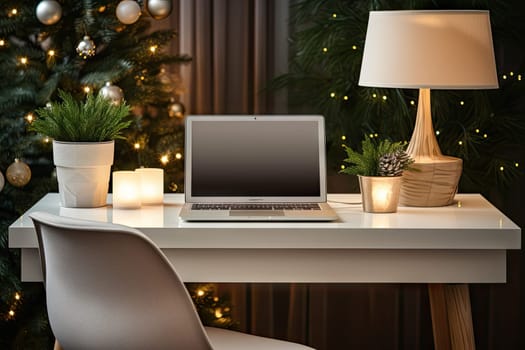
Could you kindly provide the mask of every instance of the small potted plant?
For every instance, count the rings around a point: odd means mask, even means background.
[[[360,188],[362,196],[363,210],[366,212],[378,212],[387,213],[396,212],[399,201],[399,195],[403,171],[409,168],[414,161],[405,151],[406,143],[400,142],[392,142],[386,139],[375,143],[371,138],[367,137],[362,142],[362,152],[360,153],[345,145],[344,146],[348,157],[343,161],[350,164],[341,171],[341,173],[357,175],[359,179]]]
[[[131,108],[124,102],[116,104],[100,94],[96,96],[89,94],[84,101],[77,100],[71,94],[60,90],[59,95],[61,102],[52,103],[48,106],[36,110],[38,117],[31,125],[31,129],[53,139],[53,157],[57,172],[57,177],[62,207],[98,207],[106,205],[106,199],[108,190],[110,171],[114,156],[114,139],[123,138],[122,131],[130,125],[131,120],[126,120]]]

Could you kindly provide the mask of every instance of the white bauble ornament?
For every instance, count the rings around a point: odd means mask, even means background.
[[[172,0],[147,0],[145,3],[145,7],[148,12],[154,19],[159,20],[166,18],[171,14],[172,10]]]
[[[0,171],[0,190],[1,192],[5,184],[5,180],[3,175]]]
[[[62,8],[60,4],[56,1],[52,0],[44,0],[39,2],[36,8],[36,16],[40,22],[46,25],[52,25],[56,23],[61,19],[62,13]]]
[[[76,51],[79,55],[85,59],[86,59],[95,55],[96,51],[96,46],[92,39],[87,35],[86,34],[77,46]]]
[[[123,92],[121,88],[115,85],[113,85],[109,82],[107,82],[104,87],[100,88],[99,94],[101,95],[105,98],[110,100],[112,104],[117,105],[119,105],[122,101],[124,97],[124,96]]]
[[[125,24],[132,24],[136,22],[139,18],[141,14],[141,10],[139,4],[135,1],[125,0],[120,2],[117,6],[116,11],[116,15],[119,21]]]
[[[31,171],[28,165],[16,158],[14,162],[9,166],[6,171],[6,178],[10,184],[16,187],[22,187],[26,185],[30,181],[31,177]]]

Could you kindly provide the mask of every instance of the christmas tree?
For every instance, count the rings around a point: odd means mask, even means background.
[[[523,36],[517,33],[525,33],[525,26],[521,19],[508,17],[518,15],[523,7],[520,1],[491,2],[483,1],[428,1],[358,0],[354,1],[334,0],[301,0],[293,5],[291,22],[296,29],[291,40],[292,46],[289,73],[276,78],[272,85],[277,88],[288,87],[291,103],[310,113],[319,113],[326,116],[329,166],[332,172],[340,171],[344,157],[343,143],[357,150],[365,136],[396,141],[409,141],[416,116],[418,93],[416,89],[409,90],[360,87],[358,83],[368,19],[368,12],[374,10],[451,9],[483,9],[490,10],[500,89],[495,90],[432,90],[432,112],[437,139],[444,154],[460,157],[465,162],[460,190],[480,192],[509,183],[523,173],[518,155],[510,150],[524,146],[523,133],[525,129],[522,100],[525,90],[525,62],[518,48],[524,47]],[[504,60],[513,56],[513,60]]]
[[[28,127],[38,116],[35,111],[58,99],[58,91],[63,90],[72,94],[78,99],[84,99],[87,94],[101,94],[117,103],[125,100],[132,108],[132,126],[125,131],[125,139],[116,143],[114,170],[132,170],[141,166],[164,168],[165,192],[183,191],[183,126],[184,108],[177,100],[178,87],[175,66],[191,61],[186,55],[171,55],[164,50],[177,33],[171,30],[154,30],[150,28],[153,21],[166,18],[172,10],[170,1],[155,4],[132,1],[62,0],[57,1],[9,0],[0,4],[0,116],[0,282],[0,348],[41,349],[54,342],[47,325],[42,284],[21,284],[19,278],[19,252],[8,249],[8,226],[47,192],[58,190],[51,154],[51,140],[46,136],[29,131]],[[203,315],[215,314],[217,307],[223,303],[215,295],[200,307]],[[214,319],[221,320],[224,325],[229,325],[227,312]]]

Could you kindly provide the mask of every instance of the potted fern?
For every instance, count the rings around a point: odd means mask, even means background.
[[[348,157],[343,161],[350,164],[341,171],[341,173],[357,175],[359,179],[360,188],[362,196],[363,208],[364,212],[380,212],[385,213],[396,212],[399,200],[399,193],[403,171],[409,168],[414,161],[408,155],[405,151],[406,143],[398,142],[392,142],[386,139],[375,143],[371,138],[367,137],[362,142],[362,152],[360,153],[344,145]]]
[[[59,95],[61,102],[52,103],[46,107],[36,110],[38,117],[31,125],[31,129],[53,139],[53,157],[57,172],[57,177],[62,207],[98,207],[106,205],[106,199],[108,190],[110,171],[114,156],[114,139],[123,138],[122,131],[130,125],[131,121],[126,119],[129,114],[130,108],[126,103],[116,105],[100,94],[96,96],[89,94],[84,101],[77,100],[70,94],[60,90]]]

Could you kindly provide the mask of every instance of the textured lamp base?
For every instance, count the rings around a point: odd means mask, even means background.
[[[462,169],[462,159],[453,157],[442,156],[438,159],[434,159],[423,162],[416,162],[411,166],[418,171],[404,171],[402,179],[402,185],[400,195],[400,205],[405,206],[430,207],[439,206],[445,206],[451,204],[457,191],[458,184]]]

